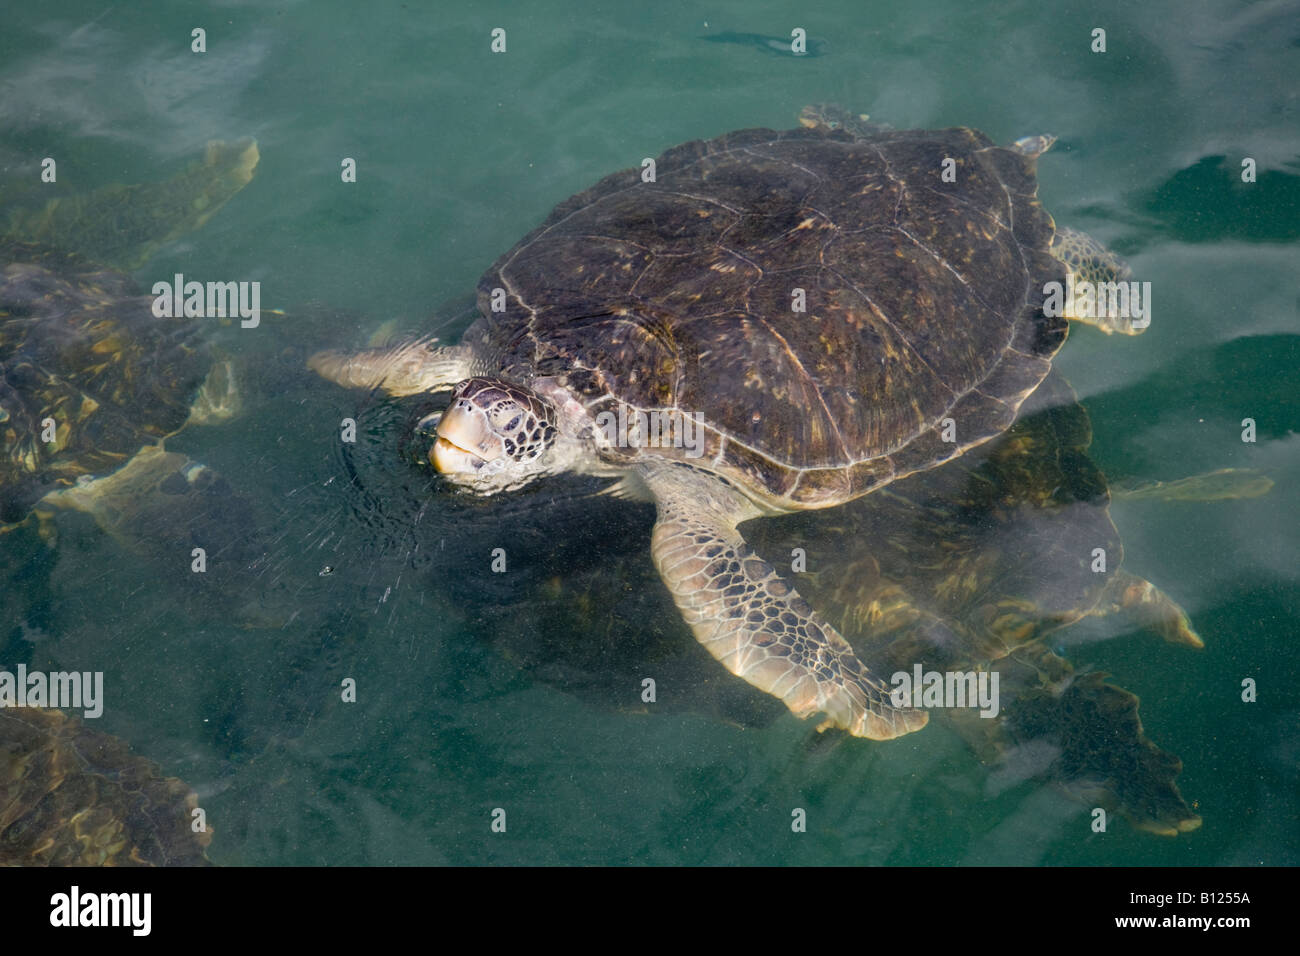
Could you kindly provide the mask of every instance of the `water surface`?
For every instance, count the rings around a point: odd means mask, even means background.
[[[527,4],[285,3],[71,3],[6,9],[0,48],[0,166],[20,177],[52,154],[67,188],[161,179],[218,138],[257,137],[263,158],[255,181],[201,231],[165,249],[137,275],[143,285],[175,274],[262,282],[263,307],[284,310],[255,331],[213,325],[213,338],[248,369],[246,414],[228,426],[188,430],[168,444],[221,471],[255,503],[258,530],[246,588],[209,589],[126,550],[82,516],[60,517],[60,544],[4,594],[0,664],[105,671],[111,702],[99,724],[195,787],[216,831],[211,858],[225,864],[451,863],[1280,864],[1297,862],[1297,581],[1298,241],[1300,237],[1300,16],[1290,3],[1002,4],[767,3],[661,4],[546,3]],[[899,127],[977,126],[999,141],[1045,132],[1061,138],[1040,166],[1041,196],[1055,217],[1112,244],[1153,287],[1156,321],[1140,339],[1076,330],[1058,360],[1094,420],[1093,458],[1109,476],[1165,480],[1225,467],[1259,468],[1277,483],[1266,498],[1207,503],[1137,500],[1113,507],[1131,569],[1156,581],[1187,608],[1208,646],[1199,653],[1165,645],[1146,632],[1085,627],[1061,637],[1066,656],[1139,694],[1148,735],[1185,762],[1179,786],[1206,821],[1199,832],[1164,840],[1114,820],[1105,835],[1090,832],[1088,807],[1031,778],[1004,787],[941,722],[892,744],[826,743],[793,716],[745,729],[703,713],[596,705],[556,675],[523,669],[488,638],[493,614],[518,598],[509,574],[474,591],[451,582],[485,572],[485,557],[465,550],[496,540],[536,557],[521,581],[557,580],[601,542],[572,482],[485,504],[450,496],[400,459],[398,436],[414,408],[366,399],[305,377],[300,361],[312,348],[358,346],[384,321],[399,332],[463,327],[466,301],[483,269],[572,192],[680,142],[751,126],[788,127],[806,102],[836,102]],[[600,505],[606,547],[648,542],[645,507]],[[706,42],[711,33],[786,37],[797,26],[819,43],[802,59],[743,42]],[[341,418],[356,415],[368,440],[349,458],[335,437]],[[508,808],[508,834],[488,832],[492,808]],[[491,28],[507,30],[507,54],[488,54]],[[340,158],[356,158],[360,181],[340,183]],[[790,833],[791,807],[808,810],[808,833]],[[358,703],[338,702],[343,677],[358,680]],[[192,28],[207,29],[207,54],[188,51]],[[1242,158],[1257,161],[1257,183],[1240,182]],[[1106,29],[1107,53],[1089,51],[1093,28]],[[1242,443],[1242,419],[1255,419],[1259,441]],[[1244,679],[1258,682],[1258,702],[1241,702]]]

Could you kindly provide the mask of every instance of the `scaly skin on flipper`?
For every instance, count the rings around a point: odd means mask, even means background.
[[[652,535],[653,559],[679,608],[700,643],[731,672],[783,701],[797,717],[827,714],[818,731],[832,725],[869,739],[885,740],[922,728],[929,718],[922,712],[896,708],[889,699],[889,687],[866,669],[840,635],[806,603],[774,569],[748,546],[736,528],[737,518],[753,515],[742,500],[728,502],[715,483],[680,468],[650,471],[645,479],[657,498],[659,517]]]
[[[1076,283],[1103,284],[1125,282],[1132,275],[1129,267],[1116,255],[1090,236],[1078,230],[1057,225],[1051,248],[1052,254],[1069,268]],[[1113,308],[1107,294],[1104,308],[1101,299],[1095,299],[1092,310],[1085,309],[1086,296],[1077,289],[1070,319],[1094,326],[1107,334],[1116,333],[1135,335],[1145,331],[1147,323],[1135,327],[1133,317],[1125,316],[1118,300]],[[1051,135],[1026,136],[1015,141],[1010,148],[1034,160],[1050,149],[1057,139]]]
[[[1087,234],[1077,230],[1058,226],[1051,247],[1052,252],[1072,273],[1076,286],[1075,300],[1068,318],[1091,325],[1108,334],[1117,333],[1129,335],[1141,334],[1147,328],[1147,324],[1136,325],[1134,317],[1123,315],[1122,303],[1118,299],[1112,308],[1110,296],[1098,291],[1090,308],[1085,305],[1085,294],[1078,284],[1087,282],[1095,289],[1113,283],[1126,283],[1132,275],[1129,267],[1113,253]]]
[[[450,389],[454,384],[475,374],[483,365],[476,361],[471,350],[463,346],[437,346],[434,340],[421,339],[359,352],[322,351],[310,356],[308,367],[323,377],[344,387],[370,389],[381,388],[389,395],[402,396]]]
[[[208,144],[204,157],[173,178],[160,183],[112,185],[83,194],[52,199],[39,208],[17,208],[9,210],[2,230],[7,236],[77,254],[95,262],[129,271],[143,265],[159,247],[201,227],[252,179],[260,158],[256,142],[249,139],[232,144],[216,141]]]

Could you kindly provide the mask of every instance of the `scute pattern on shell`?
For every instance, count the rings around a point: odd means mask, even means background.
[[[191,811],[197,807],[197,796],[181,780],[161,776],[155,764],[134,754],[120,739],[90,729],[80,720],[58,711],[32,708],[0,708],[0,866],[144,866],[209,865],[204,851],[212,839],[211,831],[193,832]]]
[[[212,363],[199,337],[200,325],[195,319],[159,319],[152,314],[151,301],[126,274],[96,266],[77,255],[11,239],[0,239],[0,436],[0,520],[16,520],[46,492],[73,484],[81,475],[107,474],[142,447],[182,428],[190,413],[190,405]],[[42,441],[42,421],[54,420],[56,441]]]
[[[801,507],[835,504],[892,479],[945,460],[1009,426],[1022,399],[1041,381],[1066,334],[1065,321],[1042,315],[1042,285],[1065,279],[1064,267],[1047,252],[1055,226],[1037,202],[1032,161],[971,130],[880,131],[865,139],[844,131],[802,128],[790,131],[748,130],[674,147],[656,161],[657,182],[641,182],[639,169],[615,174],[566,201],[490,269],[479,284],[482,329],[509,374],[526,378],[558,358],[593,414],[625,403],[641,410],[671,409],[703,416],[706,464],[773,498]],[[615,449],[610,455],[685,457],[681,448]],[[957,442],[941,442],[938,428],[949,416],[956,422]],[[507,292],[506,312],[490,312],[490,296],[497,287]],[[954,160],[958,182],[941,182],[942,160]],[[807,312],[791,311],[794,289],[806,290]]]

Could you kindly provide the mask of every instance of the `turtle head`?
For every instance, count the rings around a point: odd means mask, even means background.
[[[550,452],[555,448],[559,434],[556,406],[532,390],[519,385],[492,378],[474,377],[460,382],[454,387],[450,406],[439,420],[436,431],[437,438],[428,456],[436,470],[461,487],[485,495],[517,488],[556,469]]]

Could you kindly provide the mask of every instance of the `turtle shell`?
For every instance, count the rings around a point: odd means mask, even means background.
[[[130,276],[95,265],[77,255],[14,239],[0,238],[0,520],[15,521],[49,491],[69,486],[81,476],[111,472],[144,445],[181,429],[212,362],[200,340],[198,320],[157,318],[152,313],[152,298],[142,295]],[[43,441],[47,421],[53,421],[54,442]]]
[[[1125,551],[1109,510],[1110,496],[1105,477],[1086,453],[1092,439],[1091,423],[1069,383],[1053,372],[1022,405],[1017,422],[996,440],[942,467],[898,482],[882,494],[827,514],[785,516],[755,525],[750,535],[758,551],[780,554],[802,541],[809,565],[823,570],[802,584],[832,622],[847,634],[868,633],[874,646],[854,648],[882,672],[891,673],[920,659],[944,670],[959,663],[995,661],[1094,612],[1108,587],[1109,577],[1091,570],[1094,549],[1102,548],[1112,569],[1122,566]],[[911,598],[901,607],[918,608],[938,619],[962,621],[962,639],[954,643],[950,628],[931,629],[919,624],[913,608],[894,614],[890,593],[900,588]]]
[[[191,813],[197,806],[197,796],[181,780],[161,776],[156,764],[133,754],[120,739],[91,729],[80,720],[56,710],[6,708],[0,711],[0,866],[68,865],[209,865],[204,852],[212,837],[211,831],[193,832]]]
[[[1048,251],[1055,225],[1037,201],[1033,159],[999,147],[975,130],[901,131],[798,128],[792,131],[748,130],[678,146],[657,158],[653,182],[636,170],[614,174],[558,206],[546,221],[494,264],[478,285],[482,320],[469,336],[499,355],[503,374],[528,382],[547,375],[582,397],[591,415],[628,407],[688,414],[704,428],[703,455],[669,433],[654,447],[609,447],[601,454],[622,461],[645,455],[700,461],[782,508],[822,507],[850,499],[888,481],[942,462],[1008,428],[1025,396],[1039,384],[1066,335],[1066,322],[1042,314],[1043,285],[1065,279],[1065,269]]]

